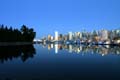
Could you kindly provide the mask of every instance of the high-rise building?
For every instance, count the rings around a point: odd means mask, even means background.
[[[117,29],[116,31],[117,37],[120,37],[120,30]]]
[[[51,35],[48,35],[48,39],[50,42],[51,38]]]
[[[104,41],[102,40],[107,40],[108,38],[108,31],[106,30],[101,30],[101,40]]]
[[[63,35],[61,34],[59,34],[58,40],[63,40]]]
[[[58,41],[58,33],[59,32],[55,31],[55,41]]]
[[[64,35],[63,40],[66,40],[64,41],[68,40],[68,35]]]
[[[82,38],[82,34],[79,32],[75,32],[74,36],[76,40],[77,39],[81,39]]]
[[[72,32],[69,32],[69,40],[72,40],[73,39],[73,35]]]
[[[79,37],[81,40],[82,36],[82,33],[79,33]]]

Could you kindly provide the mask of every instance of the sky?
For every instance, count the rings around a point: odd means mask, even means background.
[[[110,30],[120,28],[120,0],[0,0],[0,24],[3,24],[9,26],[13,26],[11,27],[20,29],[20,27],[24,24],[28,26],[30,28],[34,28],[34,29],[37,33],[36,38],[40,38],[49,34],[54,35],[54,31],[59,31],[57,32],[65,34],[70,31],[72,31],[73,32],[85,30],[90,31],[97,30],[106,29]]]

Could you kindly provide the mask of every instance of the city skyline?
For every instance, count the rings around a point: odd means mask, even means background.
[[[55,43],[60,44],[58,43],[63,44],[63,43],[66,44],[77,44],[92,45],[120,45],[120,29],[111,30],[107,30],[103,29],[103,30],[96,31],[96,30],[92,32],[83,31],[81,32],[69,32],[66,34],[62,34],[57,31],[56,30],[54,35],[52,35],[48,34],[48,35],[41,38],[37,40],[38,39],[34,39],[34,41],[32,42],[39,43],[49,43],[47,44],[51,43]]]
[[[85,30],[79,31],[75,31],[77,32],[70,31],[64,34],[62,33],[57,32],[59,31],[54,31],[54,32],[53,36],[52,34],[47,34],[47,36],[40,37],[42,38],[46,37],[47,39],[52,37],[53,40],[55,37],[55,40],[58,40],[58,36],[59,38],[62,34],[62,36],[68,35],[70,41],[71,39],[72,41],[72,37],[75,36],[79,35],[79,37],[83,37],[82,36],[83,33],[91,35],[95,35],[93,34],[96,33],[98,37],[99,36],[101,35],[101,37],[107,39],[106,35],[107,36],[112,36],[116,37],[115,36],[119,37],[120,35],[120,29],[108,30],[105,29],[97,30],[88,31],[84,29]],[[113,34],[114,34],[115,35],[113,35]]]

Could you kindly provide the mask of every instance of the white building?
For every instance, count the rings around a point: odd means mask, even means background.
[[[55,31],[55,41],[58,41],[58,31]]]
[[[108,36],[108,31],[106,30],[101,30],[101,37],[100,35],[102,41],[103,40],[107,40],[109,35]]]
[[[73,33],[71,32],[69,32],[69,40],[72,40],[73,38]]]
[[[75,36],[74,34],[75,38],[75,39],[79,39],[82,38],[82,34],[79,32],[75,32]]]
[[[82,37],[82,33],[79,33],[80,40]]]

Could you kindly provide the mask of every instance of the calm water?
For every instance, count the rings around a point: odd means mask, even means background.
[[[23,46],[18,46],[0,47],[0,80],[75,80],[86,79],[90,80],[90,79],[94,80],[94,79],[98,80],[105,79],[120,80],[120,47],[114,46],[115,47],[105,46],[89,46],[77,45],[73,45],[53,44],[47,44],[49,45],[43,44],[35,44],[32,46],[33,45]]]

